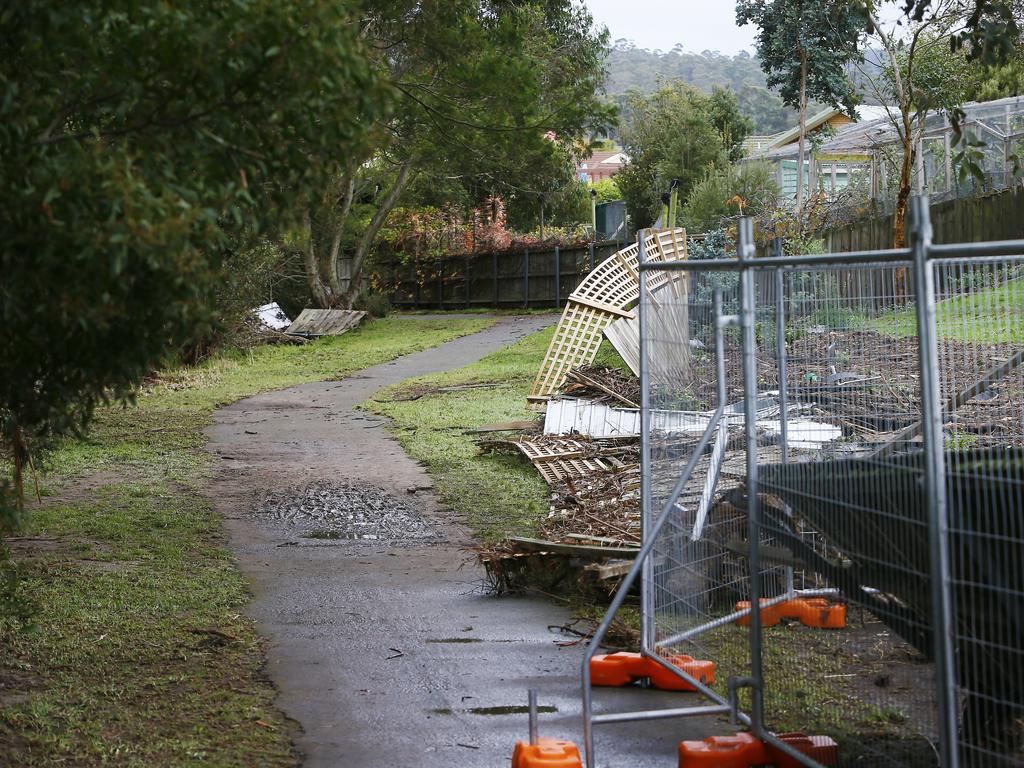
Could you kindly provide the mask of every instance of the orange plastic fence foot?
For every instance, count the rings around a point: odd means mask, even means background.
[[[517,742],[514,751],[512,761],[512,768],[582,768],[582,762],[578,748],[571,742],[547,738],[540,738],[535,746],[525,742]]]
[[[828,736],[814,735],[809,736],[801,733],[778,734],[778,738],[793,748],[824,766],[837,766],[839,762],[839,752],[837,743]],[[769,752],[774,757],[776,768],[801,768],[800,764],[795,760],[774,747],[768,746]]]
[[[679,744],[679,768],[751,768],[755,766],[772,766],[776,768],[800,768],[800,764],[788,755],[747,733],[741,733],[733,736],[711,737],[702,741],[684,741]],[[825,766],[838,766],[838,747],[832,739],[822,736],[809,736],[799,733],[780,734],[779,739]]]
[[[714,736],[701,741],[684,741],[679,744],[679,768],[749,768],[753,766],[766,764],[767,752],[762,742],[756,739],[751,734],[741,733],[733,736]]]
[[[662,690],[685,691],[696,691],[695,686],[679,677],[653,659],[638,653],[621,652],[612,654],[598,655],[590,661],[591,683],[596,686],[617,687],[627,685],[642,679],[649,679],[653,686]],[[694,659],[685,655],[664,657],[664,660],[706,685],[713,685],[715,681],[715,662]]]
[[[826,629],[841,629],[846,627],[846,605],[842,603],[832,603],[823,598],[797,598],[760,608],[763,627],[774,627],[784,618],[799,620],[804,626]],[[736,611],[750,609],[750,601],[740,601],[735,606]],[[750,614],[735,621],[741,626],[750,626]]]

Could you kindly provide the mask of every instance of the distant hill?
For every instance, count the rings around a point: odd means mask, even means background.
[[[756,134],[773,134],[791,127],[797,122],[797,112],[785,106],[777,95],[767,89],[758,58],[746,51],[730,56],[712,51],[697,53],[685,52],[680,45],[668,52],[638,48],[630,41],[622,39],[615,41],[607,61],[609,73],[606,87],[609,95],[621,104],[624,95],[631,91],[650,93],[657,89],[659,79],[679,79],[707,91],[716,86],[729,87],[737,94],[743,112],[754,121]]]

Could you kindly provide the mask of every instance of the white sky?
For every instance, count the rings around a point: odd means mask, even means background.
[[[752,51],[756,28],[750,25],[740,28],[735,25],[735,2],[731,0],[583,0],[597,24],[608,26],[612,42],[622,37],[631,40],[640,48],[671,50],[678,42],[689,52],[716,51],[732,55],[743,49]]]
[[[640,48],[669,52],[676,44],[681,44],[686,51],[698,53],[709,50],[731,55],[745,49],[753,52],[756,27],[752,25],[737,27],[735,23],[735,0],[583,0],[598,26],[608,26],[612,42],[621,38],[631,40]],[[891,24],[903,18],[900,9],[902,3],[884,4],[881,11],[881,21]]]

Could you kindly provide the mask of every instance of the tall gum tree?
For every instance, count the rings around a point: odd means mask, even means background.
[[[538,0],[523,2],[464,0],[368,1],[363,4],[360,35],[376,51],[378,68],[397,96],[392,115],[374,126],[376,142],[371,152],[349,157],[345,170],[320,195],[309,200],[304,232],[293,240],[302,247],[311,298],[322,307],[350,307],[357,296],[366,262],[383,227],[414,181],[422,185],[424,176],[457,181],[488,194],[548,194],[550,179],[538,178],[540,169],[555,169],[563,180],[566,162],[531,163],[531,158],[578,153],[586,133],[607,128],[614,111],[601,100],[607,33],[595,31],[590,15],[570,0]]]
[[[803,163],[806,147],[807,104],[812,100],[844,110],[853,117],[856,103],[855,89],[846,74],[847,67],[856,55],[858,38],[863,28],[863,18],[857,7],[847,0],[738,0],[736,7],[737,25],[752,24],[758,28],[756,47],[769,87],[777,89],[784,103],[799,110],[797,186],[795,208],[798,215],[803,205]]]
[[[959,0],[933,0],[927,7],[918,6],[919,13],[899,21],[883,21],[877,6],[868,6],[868,23],[863,44],[866,50],[871,45],[881,52],[876,68],[860,67],[866,95],[889,106],[888,115],[898,138],[900,149],[899,173],[892,239],[893,248],[905,247],[908,204],[913,187],[913,170],[928,117],[940,113],[951,115],[968,99],[980,83],[983,70],[969,61],[968,52],[962,48],[952,51],[956,39],[967,32],[967,14],[965,4]]]

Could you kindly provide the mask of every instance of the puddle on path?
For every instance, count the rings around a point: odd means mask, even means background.
[[[268,490],[256,494],[250,513],[253,518],[264,523],[297,529],[302,538],[341,541],[437,541],[440,537],[438,531],[423,517],[420,508],[373,485],[351,481],[329,482],[323,481],[306,486]]]
[[[302,538],[310,539],[331,540],[380,540],[383,538],[376,534],[361,534],[352,532],[333,530],[318,530],[303,534]]]

